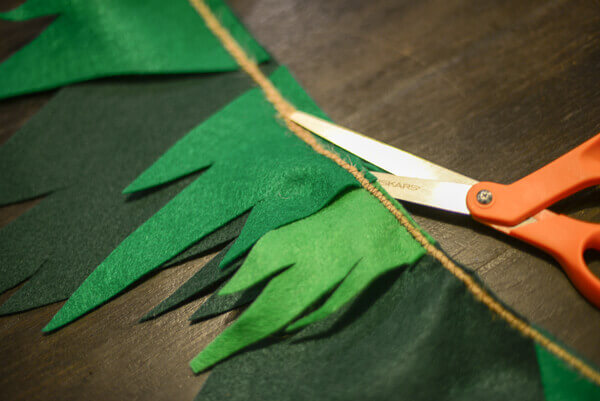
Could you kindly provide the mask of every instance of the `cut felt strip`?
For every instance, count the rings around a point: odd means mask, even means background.
[[[493,318],[486,306],[474,299],[462,283],[427,254],[414,265],[389,272],[371,284],[362,294],[333,315],[309,326],[293,335],[274,336],[214,367],[196,401],[230,400],[234,401],[259,400],[263,401],[380,400],[545,400],[534,343],[507,325],[505,321]],[[363,239],[359,237],[352,243],[358,246]],[[388,242],[395,237],[383,237]]]
[[[0,14],[0,18],[13,21],[21,21],[42,16],[57,15],[56,19],[38,37],[0,64],[0,98],[34,92],[101,77],[132,74],[156,74],[231,71],[237,69],[238,65],[208,28],[187,0],[145,0],[141,2],[137,0],[29,0],[17,9]],[[221,0],[208,0],[207,4],[250,56],[259,62],[267,61],[268,55],[253,39]]]
[[[330,205],[312,216],[267,233],[254,247],[239,270],[218,294],[230,294],[250,288],[274,275],[260,295],[238,319],[200,353],[190,364],[194,372],[201,372],[218,362],[284,328],[310,307],[329,293],[333,292],[328,301],[314,314],[309,315],[310,322],[314,322],[333,313],[357,295],[379,276],[393,269],[413,263],[426,252],[413,238],[377,200],[364,190],[357,189],[343,195]]]
[[[253,89],[237,99],[190,132],[128,187],[126,192],[145,190],[164,184],[202,169],[206,169],[197,179],[127,238],[108,256],[78,289],[44,329],[50,331],[59,328],[110,299],[137,280],[158,267],[195,242],[237,217],[251,210],[243,230],[221,263],[225,266],[244,254],[262,235],[274,229],[317,212],[343,190],[360,185],[351,175],[326,158],[319,155],[287,130],[275,117],[271,106],[258,89]],[[280,68],[272,76],[273,83],[301,109],[318,114],[322,114],[285,68]],[[360,167],[359,160],[353,162]]]
[[[0,309],[0,313],[12,313],[67,299],[90,273],[123,240],[191,182],[195,177],[182,177],[179,181],[130,196],[123,196],[122,190],[173,144],[198,124],[251,87],[250,81],[240,71],[214,75],[175,77],[167,79],[144,78],[86,83],[63,89],[18,132],[0,147],[0,206],[48,194],[41,202],[22,216],[0,230],[0,291],[4,291],[31,277]],[[214,241],[187,249],[187,257],[217,245]],[[231,234],[215,233],[216,243],[231,241]],[[274,68],[267,64],[268,71]]]

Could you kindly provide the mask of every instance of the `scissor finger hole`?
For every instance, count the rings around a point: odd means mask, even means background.
[[[596,277],[600,278],[600,251],[595,249],[587,249],[584,253],[584,259],[589,269]]]

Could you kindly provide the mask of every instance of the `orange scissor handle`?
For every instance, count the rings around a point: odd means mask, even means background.
[[[489,182],[481,182],[473,186],[467,194],[467,205],[471,213],[476,219],[508,226],[513,226],[562,199],[587,187],[600,184],[600,133],[589,140],[533,173],[509,185],[505,185]]]
[[[524,222],[524,224],[513,227],[491,226],[512,236],[529,243],[550,254],[558,261],[573,284],[585,298],[600,309],[600,279],[591,272],[584,259],[584,251],[594,249],[600,252],[600,225],[577,220],[547,210],[543,210],[534,216],[535,222]]]

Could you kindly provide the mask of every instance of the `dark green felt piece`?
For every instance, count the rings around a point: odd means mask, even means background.
[[[21,289],[0,308],[0,313],[14,313],[68,298],[94,268],[125,238],[196,177],[184,177],[182,181],[126,197],[120,192],[169,147],[196,125],[250,87],[251,83],[244,73],[232,72],[223,74],[164,78],[160,80],[154,78],[120,79],[82,84],[63,89],[52,100],[0,149],[0,206],[48,194],[38,205],[0,231],[0,291],[4,291],[33,276]],[[229,241],[232,236],[215,234],[217,240],[188,249],[189,254],[196,254],[221,242]]]
[[[406,400],[544,400],[534,345],[500,319],[495,318],[483,304],[476,301],[460,282],[430,256],[425,256],[411,268],[394,270],[379,279],[354,301],[335,315],[309,326],[294,336],[272,338],[256,347],[233,357],[214,368],[204,387],[197,397],[198,401],[232,400],[291,401]]]
[[[238,237],[247,219],[247,213],[234,219],[218,229],[206,237],[200,240],[189,248],[165,263],[165,266],[172,266],[194,258],[199,255],[198,248],[199,244],[202,244],[201,248],[201,252],[214,248],[220,245],[225,244]],[[212,260],[208,264],[212,265],[212,261],[216,258],[222,259],[224,255],[231,245],[229,244]],[[196,281],[196,283],[200,288],[203,282],[205,286],[214,283],[209,281]],[[223,273],[226,271],[219,268],[219,273]],[[203,287],[197,290],[202,291]],[[193,280],[193,276],[189,281]],[[217,262],[217,267],[219,262]]]
[[[128,187],[127,192],[146,190],[202,169],[207,169],[204,173],[118,246],[86,280],[43,330],[50,331],[59,328],[110,299],[132,283],[161,265],[192,244],[243,213],[252,210],[242,232],[221,263],[227,265],[242,255],[264,234],[278,227],[314,213],[322,208],[344,189],[358,186],[357,181],[347,172],[328,159],[319,155],[285,128],[284,124],[276,119],[272,105],[268,103],[259,89],[253,89],[237,99],[190,132]],[[320,115],[318,109],[285,68],[281,68],[271,76],[274,83],[298,108]]]
[[[218,290],[203,304],[194,313],[189,320],[196,322],[210,318],[232,310],[252,303],[262,291],[267,283],[263,282],[258,284],[243,291],[225,295],[219,295]],[[219,290],[224,286],[223,284]]]
[[[150,320],[176,308],[198,297],[207,295],[210,290],[214,289],[215,285],[222,282],[240,267],[243,258],[235,262],[223,269],[218,266],[233,243],[230,243],[187,281],[166,299],[146,314],[140,321]],[[243,224],[245,218],[239,218],[234,220],[225,227],[236,226],[241,231],[241,227],[239,223]]]
[[[243,257],[224,268],[218,267],[231,246],[231,242],[226,247],[172,294],[143,317],[141,321],[150,320],[174,309],[198,297],[206,295],[218,284],[223,282],[240,267],[243,262]],[[195,322],[210,318],[250,303],[258,296],[264,286],[260,284],[247,290],[233,294],[221,296],[215,293],[195,311],[190,320]],[[225,228],[232,231],[235,226],[240,232],[247,216],[245,215],[230,222]],[[212,237],[223,229],[219,229],[208,238]]]
[[[20,21],[47,15],[58,15],[54,21],[34,40],[0,64],[0,98],[43,90],[101,77],[131,74],[155,74],[227,71],[238,69],[238,65],[206,26],[203,20],[187,0],[29,0],[17,9],[0,14],[1,19]],[[252,38],[221,0],[206,0],[207,4],[219,19],[250,56],[260,62],[268,60],[268,55]]]
[[[318,321],[335,312],[361,292],[376,278],[393,269],[413,263],[426,252],[387,209],[374,197],[363,189],[355,189],[341,196],[316,214],[268,233],[254,247],[239,270],[218,294],[225,295],[248,289],[278,273],[245,312],[198,355],[190,364],[194,372],[200,372],[229,356],[262,339],[282,329],[328,293],[333,292],[321,307],[307,317],[303,325]]]

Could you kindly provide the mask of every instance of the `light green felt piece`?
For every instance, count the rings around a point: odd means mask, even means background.
[[[20,21],[43,16],[57,15],[56,19],[34,40],[0,64],[0,98],[13,96],[57,87],[67,84],[101,77],[130,74],[158,74],[225,71],[238,69],[238,65],[206,26],[203,20],[187,0],[29,0],[17,9],[0,14],[0,19]],[[206,0],[207,4],[219,19],[250,56],[260,62],[268,60],[268,55],[249,34],[221,0]]]
[[[544,389],[544,394],[547,401],[563,401],[600,400],[600,387],[594,384],[568,367],[565,363],[552,354],[545,348],[535,344],[536,352],[540,371],[541,379]]]
[[[240,269],[219,293],[229,294],[249,288],[265,279],[278,273],[267,285],[261,294],[241,317],[203,350],[190,364],[195,373],[202,371],[248,346],[282,329],[328,293],[334,291],[322,307],[302,321],[303,325],[320,319],[337,310],[363,290],[377,277],[395,268],[413,263],[424,254],[424,250],[395,218],[378,200],[362,189],[356,189],[347,193],[325,208],[314,215],[268,233],[255,246]]]
[[[242,232],[221,263],[222,267],[240,257],[264,234],[274,229],[315,213],[326,205],[338,194],[348,188],[358,186],[357,181],[347,172],[328,159],[319,155],[285,128],[284,124],[276,119],[272,105],[268,103],[259,89],[252,89],[212,116],[176,144],[127,188],[126,193],[154,187],[202,169],[207,170],[118,246],[85,281],[46,327],[44,331],[57,329],[105,302],[189,246],[245,212],[251,210]],[[282,93],[299,108],[308,112],[319,114],[319,110],[285,68],[280,68],[272,76],[272,80]],[[358,160],[352,162],[361,168]]]

